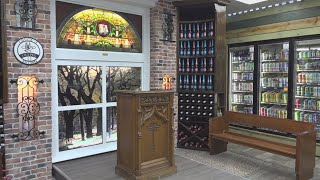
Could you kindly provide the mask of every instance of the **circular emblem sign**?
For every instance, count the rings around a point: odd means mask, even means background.
[[[24,64],[30,65],[38,63],[43,57],[44,53],[42,45],[35,39],[33,38],[27,37],[19,39],[15,44],[14,49],[14,54],[17,60]]]

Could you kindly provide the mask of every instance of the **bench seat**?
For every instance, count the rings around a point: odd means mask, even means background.
[[[297,180],[306,180],[313,177],[315,164],[316,136],[315,125],[309,123],[271,117],[264,117],[256,115],[231,112],[225,112],[223,117],[210,118],[209,123],[209,140],[210,154],[213,155],[227,151],[227,144],[230,142],[250,147],[295,159],[296,163],[295,171]],[[258,138],[247,135],[240,134],[236,132],[229,131],[229,124],[234,124],[253,127],[273,130],[285,133],[289,133],[295,136],[296,142],[295,146],[284,143],[267,140],[262,138]]]
[[[216,134],[210,134],[211,137],[224,141],[228,141],[234,143],[239,144],[258,149],[262,150],[281,155],[292,158],[296,158],[296,147],[294,146],[279,143],[262,139],[251,137],[230,132],[222,132],[224,133]]]

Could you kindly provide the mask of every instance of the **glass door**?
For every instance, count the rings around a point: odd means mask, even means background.
[[[230,82],[231,82],[230,87],[230,95],[229,110],[231,111],[245,113],[253,114],[253,86],[254,64],[254,46],[245,46],[239,47],[230,48],[230,67],[231,71]]]
[[[260,110],[259,113],[261,116],[265,116],[281,118],[287,118],[288,94],[288,74],[289,52],[289,42],[284,42],[282,43],[277,43],[261,45],[259,47],[260,71],[260,85],[259,92],[260,96],[259,105]]]
[[[317,137],[320,138],[320,39],[314,40],[297,41],[295,50],[296,72],[296,81],[295,104],[294,119],[297,121],[302,121],[316,124],[318,133],[317,132]]]

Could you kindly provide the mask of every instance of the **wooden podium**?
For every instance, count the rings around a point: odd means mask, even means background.
[[[156,177],[167,176],[176,173],[176,168],[174,159],[173,120],[173,99],[174,93],[170,91],[117,91],[117,125],[118,133],[117,164],[115,168],[115,173],[127,179],[151,179]]]

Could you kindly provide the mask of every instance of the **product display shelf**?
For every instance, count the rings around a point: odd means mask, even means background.
[[[226,76],[223,72],[223,66],[226,66],[225,59],[226,45],[223,37],[225,37],[225,22],[225,11],[216,12],[215,9],[218,7],[223,9],[229,1],[221,0],[210,3],[204,0],[200,0],[196,2],[191,0],[188,0],[174,3],[178,8],[177,41],[177,78],[178,106],[178,128],[177,147],[182,148],[198,150],[209,150],[208,141],[208,132],[209,118],[220,115],[224,112],[225,104],[224,99]],[[221,71],[216,71],[216,69],[221,69]],[[200,128],[198,132],[194,130]]]

